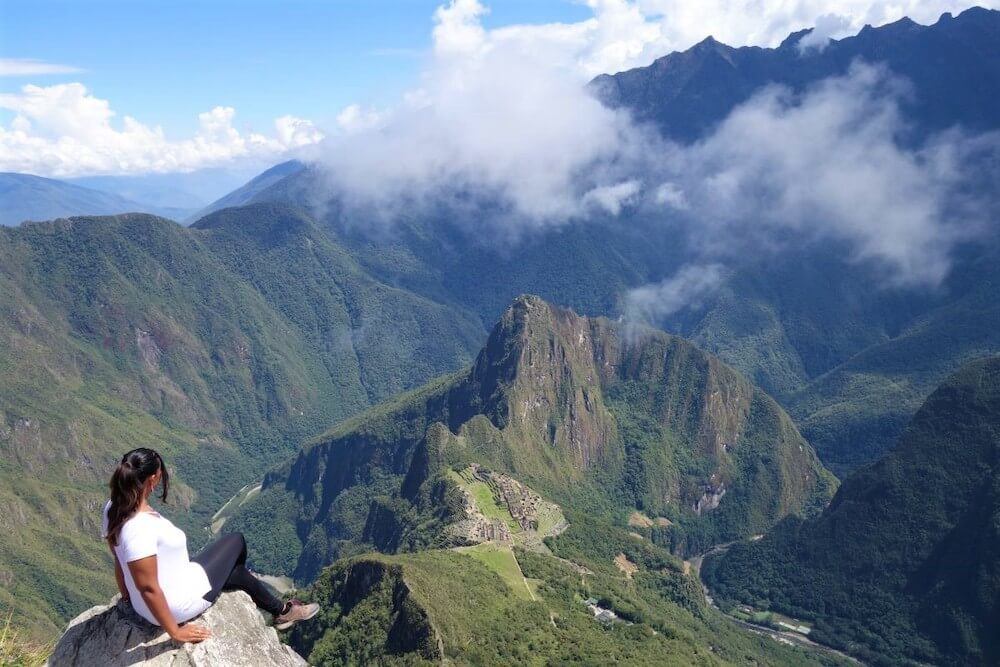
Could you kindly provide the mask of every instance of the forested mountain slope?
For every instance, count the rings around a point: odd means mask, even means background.
[[[1000,614],[1000,358],[994,357],[968,364],[942,384],[925,402],[888,456],[846,478],[830,505],[817,519],[789,519],[758,542],[740,544],[706,563],[704,571],[714,594],[725,603],[748,602],[816,621],[815,637],[843,647],[876,664],[913,660],[938,664],[995,664],[1000,657],[997,630]]]
[[[4,603],[41,634],[55,629],[57,622],[106,597],[114,587],[106,549],[95,537],[108,473],[122,453],[138,445],[160,449],[178,473],[175,509],[167,511],[189,529],[194,547],[207,536],[198,529],[239,488],[292,452],[298,442],[386,397],[462,364],[482,339],[476,319],[372,279],[300,212],[264,205],[207,219],[203,229],[186,229],[170,221],[145,215],[65,219],[0,230],[0,364],[5,380],[0,389],[0,491],[6,508],[0,559]]]

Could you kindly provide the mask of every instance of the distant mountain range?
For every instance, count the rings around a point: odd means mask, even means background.
[[[104,215],[134,212],[147,212],[168,217],[179,212],[174,209],[165,209],[136,202],[118,195],[53,179],[18,173],[0,173],[0,225],[12,226],[25,221],[42,221],[77,215]]]
[[[158,207],[158,210],[145,210],[179,221],[187,220],[210,202],[237,188],[257,173],[262,165],[235,165],[224,167],[207,167],[188,172],[135,174],[131,175],[103,175],[72,178],[67,182],[115,194]],[[176,211],[171,215],[164,214],[166,210]]]
[[[746,47],[734,48],[709,37],[686,51],[671,53],[646,66],[616,74],[598,76],[590,85],[607,104],[629,108],[640,120],[653,122],[666,136],[686,142],[700,138],[726,117],[732,109],[768,84],[781,84],[799,92],[815,81],[844,74],[856,60],[882,64],[912,83],[915,94],[902,103],[907,119],[918,124],[921,132],[946,129],[958,125],[970,131],[996,130],[1000,124],[1000,98],[995,94],[1000,87],[1000,18],[995,10],[970,8],[956,17],[947,12],[933,25],[923,26],[907,18],[879,27],[866,26],[858,35],[831,41],[825,46],[802,49],[800,42],[811,30],[793,33],[777,48]]]
[[[60,180],[21,173],[0,173],[0,225],[11,226],[26,221],[43,221],[61,217],[89,215],[111,215],[136,212],[150,213],[181,222],[191,222],[210,212],[237,202],[206,208],[206,204],[245,180],[246,170],[218,169],[203,169],[195,172],[180,174],[153,174],[126,176],[94,176]]]

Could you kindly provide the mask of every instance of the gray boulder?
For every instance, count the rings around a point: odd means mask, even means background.
[[[75,618],[59,640],[46,664],[52,667],[83,666],[122,667],[136,665],[184,667],[229,667],[260,666],[299,667],[307,664],[296,652],[280,642],[275,630],[268,626],[248,595],[239,591],[223,593],[212,607],[195,621],[210,628],[213,637],[199,644],[181,644],[173,641],[158,627],[152,625],[137,615],[128,604],[118,601],[110,605],[94,607]]]

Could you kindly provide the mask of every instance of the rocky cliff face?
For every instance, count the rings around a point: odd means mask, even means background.
[[[281,643],[274,629],[265,625],[263,618],[248,596],[241,592],[228,592],[221,595],[216,603],[196,621],[211,628],[212,638],[199,644],[180,644],[171,640],[164,632],[137,616],[130,606],[119,601],[115,604],[94,607],[74,619],[60,639],[47,663],[51,667],[70,667],[80,665],[99,665],[107,667],[122,667],[136,665],[186,667],[243,667],[247,665],[267,665],[277,667],[303,667],[307,663],[289,647]]]

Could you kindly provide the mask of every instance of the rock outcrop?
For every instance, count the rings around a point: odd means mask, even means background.
[[[197,620],[211,629],[213,637],[199,644],[181,644],[170,639],[161,629],[150,624],[136,614],[129,605],[118,600],[115,604],[94,607],[74,619],[56,645],[47,665],[51,667],[85,666],[122,667],[135,665],[204,667],[251,666],[298,667],[308,664],[297,653],[279,641],[276,631],[267,625],[248,595],[239,591],[223,593],[214,605]]]

